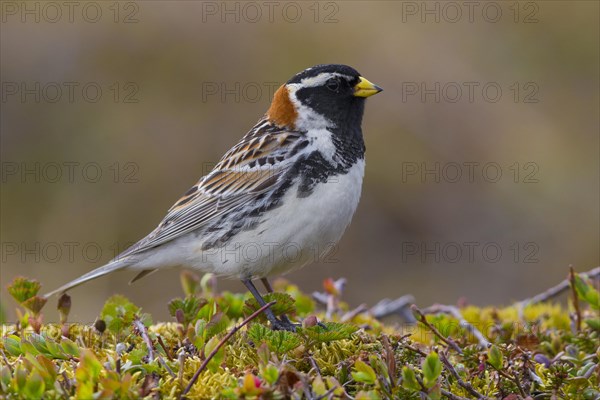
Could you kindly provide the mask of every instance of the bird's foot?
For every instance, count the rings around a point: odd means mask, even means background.
[[[323,323],[319,321],[318,323],[317,321],[317,325],[324,329],[324,330],[328,330],[327,326]]]
[[[292,332],[296,332],[298,327],[301,327],[301,324],[297,324],[290,321],[288,317],[284,315],[283,314],[280,318],[275,320],[276,321],[271,321],[271,326],[272,330],[284,330]]]

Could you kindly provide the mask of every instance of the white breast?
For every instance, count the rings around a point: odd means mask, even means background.
[[[233,237],[225,247],[217,250],[200,252],[196,246],[195,253],[202,256],[193,261],[194,266],[205,271],[210,271],[220,275],[239,276],[246,277],[250,276],[259,277],[281,274],[318,260],[326,252],[332,250],[339,240],[350,222],[359,202],[365,165],[364,160],[359,160],[346,174],[331,176],[326,182],[317,184],[310,195],[305,197],[298,197],[298,183],[289,189],[282,199],[282,205],[265,213],[263,221],[255,229],[241,232]]]

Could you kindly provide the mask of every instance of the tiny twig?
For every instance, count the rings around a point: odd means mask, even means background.
[[[449,361],[443,351],[440,351],[439,354],[440,359],[445,366],[448,371],[454,376],[458,384],[478,399],[486,399],[486,397],[481,394],[474,389],[470,383],[463,381],[454,367]]]
[[[336,386],[330,389],[322,395],[319,395],[321,396],[315,398],[315,400],[319,400],[328,399],[331,394],[339,387]]]
[[[182,396],[186,395],[189,392],[201,373],[206,367],[210,361],[227,341],[231,337],[239,330],[271,306],[277,302],[271,301],[260,308],[245,319],[243,320],[241,324],[233,327],[223,338],[206,358],[193,376],[185,389],[182,394]]]
[[[337,310],[338,300],[334,295],[328,293],[325,318],[327,319],[331,319],[335,311]]]
[[[340,318],[340,322],[346,322],[353,319],[353,318],[362,313],[368,310],[368,307],[364,304],[360,305],[354,309],[346,313]]]
[[[164,343],[161,336],[159,335],[157,335],[157,339],[159,344],[163,349],[164,350],[166,355],[170,362],[171,361],[173,360],[173,357],[168,349]]]
[[[575,310],[576,324],[576,331],[579,332],[581,331],[581,314],[578,297],[575,285],[575,273],[573,267],[569,266],[570,271],[569,272],[569,281],[572,292],[573,300],[573,305]]]
[[[486,360],[486,364],[490,366],[502,376],[507,379],[513,382],[517,387],[520,393],[524,398],[528,396],[527,395],[522,387],[518,378],[516,374],[511,375],[506,372],[503,370],[497,368],[491,364],[487,361]]]
[[[440,388],[440,392],[451,400],[469,400],[469,399],[456,395],[446,390]],[[424,395],[428,398],[429,398],[428,393],[429,390],[426,388],[422,380],[418,375],[416,379],[422,389],[421,392]]]
[[[327,294],[315,291],[311,295],[313,299],[318,303],[325,306],[327,305],[327,301],[328,296]]]
[[[423,357],[426,357],[427,355],[426,353],[417,348],[407,344],[399,344],[409,350],[418,354]]]
[[[390,381],[391,386],[393,389],[396,385],[395,379],[396,375],[396,363],[394,351],[392,348],[391,344],[387,335],[383,334],[381,341],[383,345],[384,354],[387,365]]]
[[[145,343],[148,349],[148,362],[152,362],[154,358],[153,349],[153,345],[151,339],[149,338],[147,330],[144,324],[137,318],[132,322],[134,326]]]
[[[323,293],[314,291],[311,296],[319,303],[326,307],[326,319],[330,319],[333,314],[338,310],[339,300],[344,290],[346,283],[346,279],[342,277],[334,281],[329,279],[325,281],[332,285],[332,288],[328,289],[326,286],[326,292]]]
[[[115,363],[115,369],[118,375],[119,374],[120,376],[121,372],[121,360],[120,355],[117,355],[117,357]]]
[[[452,400],[469,400],[468,398],[462,397],[454,394],[444,389],[440,389],[441,393],[445,396]]]
[[[404,347],[409,350],[420,355],[420,356],[425,357],[428,355],[419,349],[408,344],[401,342],[405,339],[412,335],[412,332],[411,334],[407,334],[403,336],[399,339],[398,345]]]
[[[469,333],[473,334],[479,343],[484,349],[490,346],[490,343],[480,331],[473,325],[464,319],[459,309],[455,306],[447,305],[436,304],[434,305],[422,310],[424,314],[434,314],[443,313],[451,315],[459,321],[460,326],[466,329]]]
[[[185,363],[186,355],[186,354],[182,347],[179,352],[178,356],[179,368],[178,373],[178,377],[179,387],[181,387],[183,383],[183,375]]]
[[[321,370],[316,362],[316,360],[311,356],[313,355],[309,355],[308,358],[312,366],[315,370],[318,376],[322,378],[322,374]]]
[[[1,354],[5,364],[8,368],[12,375],[13,372],[13,369],[11,363],[10,365],[9,361],[6,356],[3,350],[0,349],[0,354]]]
[[[68,386],[68,378],[65,373],[64,370],[61,376],[64,378],[61,380],[58,379],[56,380],[59,384],[59,386],[62,390],[64,394],[64,398],[68,399],[69,397],[70,399],[69,391],[66,386],[67,384]]]
[[[391,315],[398,315],[408,322],[412,323],[416,322],[414,315],[410,311],[410,307],[415,301],[414,296],[408,294],[393,300],[387,299],[382,300],[370,309],[371,314],[377,319],[381,319]]]
[[[513,375],[514,381],[516,385],[519,390],[520,394],[525,398],[527,397],[527,395],[524,390],[521,384],[517,374],[516,375],[516,371]]]
[[[419,321],[429,328],[437,337],[460,354],[462,354],[462,350],[451,338],[447,338],[442,335],[434,326],[427,321],[425,316],[421,310],[415,305],[412,305],[411,309],[419,315]]]
[[[569,279],[565,279],[558,284],[535,296],[521,301],[517,303],[520,307],[524,307],[528,305],[533,304],[544,302],[558,296],[565,291],[569,289],[570,285]],[[591,279],[596,279],[600,277],[600,266],[585,273],[578,274],[583,277]]]
[[[175,374],[160,355],[157,355],[157,356],[159,363],[163,365],[163,366],[171,376],[171,377],[176,378],[176,376]]]

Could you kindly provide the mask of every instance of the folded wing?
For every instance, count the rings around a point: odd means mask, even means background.
[[[211,172],[204,177],[170,208],[166,216],[155,230],[117,257],[122,259],[145,251],[202,228],[217,218],[233,211],[265,192],[274,189],[278,184],[282,175],[292,166],[298,151],[307,146],[307,140],[302,133],[281,129],[263,122],[259,124],[223,157]]]

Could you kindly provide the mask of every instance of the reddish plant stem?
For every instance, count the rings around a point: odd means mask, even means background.
[[[202,372],[207,366],[210,361],[216,354],[225,343],[239,330],[271,306],[277,302],[271,301],[260,308],[245,319],[240,325],[236,326],[229,331],[206,358],[196,372],[181,395],[181,397],[185,396],[191,389],[199,377]]]

